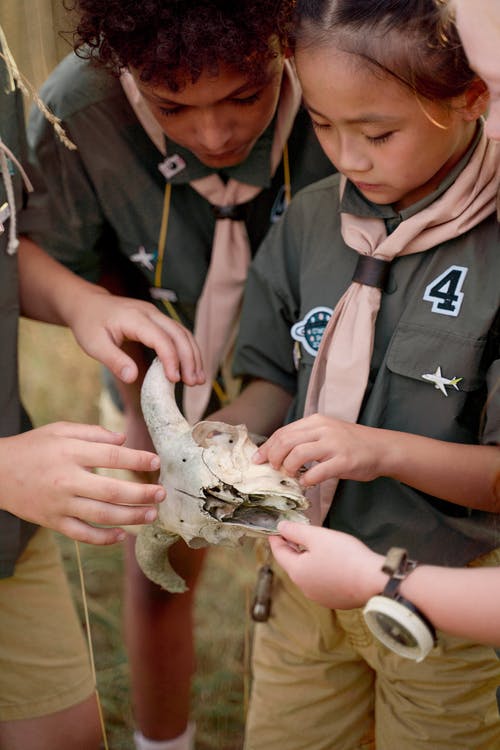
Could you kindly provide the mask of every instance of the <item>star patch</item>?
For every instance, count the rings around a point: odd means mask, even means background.
[[[448,394],[446,390],[446,386],[450,386],[454,388],[458,391],[458,383],[464,379],[455,377],[448,379],[442,375],[440,366],[439,365],[434,373],[423,374],[422,378],[427,381],[433,383],[435,388],[440,390],[447,398]]]
[[[299,342],[309,354],[315,357],[319,349],[322,337],[333,311],[331,308],[319,306],[310,310],[303,319],[294,324],[291,329],[291,335],[294,340]]]
[[[140,246],[137,252],[130,256],[130,260],[135,263],[145,268],[150,271],[154,271],[154,265],[153,261],[156,261],[157,253],[148,253],[144,246]]]

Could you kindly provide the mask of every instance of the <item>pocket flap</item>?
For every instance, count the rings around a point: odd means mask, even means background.
[[[387,357],[387,367],[393,373],[421,381],[424,375],[436,375],[439,367],[443,379],[452,380],[456,378],[459,390],[464,391],[473,391],[480,387],[484,379],[480,372],[480,363],[485,344],[484,339],[471,339],[446,331],[422,327],[414,324],[401,324],[394,334]]]

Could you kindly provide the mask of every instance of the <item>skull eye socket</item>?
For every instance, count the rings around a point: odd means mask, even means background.
[[[220,423],[204,421],[199,423],[193,427],[191,433],[194,440],[200,447],[209,448],[213,447],[216,448],[226,446],[229,444],[236,444],[238,441],[238,437],[243,427],[237,427]]]

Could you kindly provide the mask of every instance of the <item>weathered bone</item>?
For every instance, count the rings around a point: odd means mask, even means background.
[[[147,373],[142,387],[141,404],[146,423],[161,463],[160,480],[167,492],[166,498],[159,506],[158,518],[155,523],[141,528],[136,543],[136,557],[144,573],[152,580],[169,591],[185,591],[185,582],[172,569],[168,561],[168,547],[182,537],[191,548],[215,544],[234,546],[245,536],[267,535],[275,532],[278,522],[285,519],[308,523],[303,512],[308,504],[297,481],[268,464],[255,464],[250,460],[256,449],[244,425],[234,426],[219,422],[203,421],[191,427],[178,409],[174,394],[174,385],[167,380],[160,359],[155,359]]]

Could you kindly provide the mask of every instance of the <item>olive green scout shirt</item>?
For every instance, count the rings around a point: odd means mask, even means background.
[[[29,427],[20,402],[18,387],[17,354],[18,321],[19,313],[17,254],[7,255],[7,249],[10,218],[8,214],[7,198],[3,180],[0,178],[0,226],[4,227],[0,234],[0,434],[0,438],[14,435]],[[0,58],[0,136],[7,147],[21,160],[25,152],[24,121],[21,96],[19,90],[9,91],[7,73],[4,62]],[[21,520],[6,511],[0,510],[0,578],[12,575],[15,562],[36,527]],[[22,181],[16,166],[9,161],[14,187],[16,207],[21,208],[23,203],[23,192]]]
[[[78,146],[78,152],[69,152],[59,142],[52,129],[36,111],[31,116],[28,133],[34,159],[43,173],[47,188],[38,192],[32,204],[32,212],[49,212],[52,222],[51,231],[41,234],[31,231],[29,215],[22,226],[49,252],[76,272],[92,280],[97,280],[110,261],[113,266],[124,264],[135,273],[128,294],[148,297],[148,291],[154,284],[163,201],[166,180],[157,166],[165,160],[140,125],[117,80],[108,73],[71,54],[55,70],[42,89],[42,98],[62,121],[69,135]],[[173,185],[161,286],[174,302],[183,322],[192,328],[196,303],[201,293],[210,259],[215,220],[210,204],[189,185],[189,181],[210,174],[210,170],[189,152],[167,141],[167,154],[181,154],[187,166],[170,180]],[[245,221],[254,253],[270,226],[283,211],[283,169],[281,164],[272,180],[270,174],[270,155],[272,130],[272,125],[257,143],[245,163],[221,171],[223,178],[232,177],[264,188],[251,204]],[[296,191],[313,181],[332,173],[333,168],[322,152],[311,128],[307,114],[302,110],[298,115],[289,143],[292,192]]]
[[[500,442],[500,282],[500,228],[493,214],[474,229],[425,252],[398,257],[391,264],[389,278],[376,323],[375,338],[369,381],[358,422],[367,425],[428,436],[439,440],[471,444]],[[359,254],[345,244],[340,233],[339,178],[337,174],[305,189],[293,200],[282,222],[272,229],[256,257],[248,279],[234,369],[241,376],[263,378],[278,384],[296,396],[289,419],[301,417],[311,369],[330,313],[351,282]],[[353,534],[382,554],[392,545],[408,548],[417,559],[427,563],[461,565],[500,545],[500,519],[496,515],[474,511],[437,499],[392,479],[383,477],[370,482],[340,481],[326,524]],[[349,183],[341,207],[347,212],[384,218],[391,232],[398,223],[439,196],[456,176],[455,170],[432,195],[398,215],[391,207],[371,204]],[[445,378],[461,378],[457,389],[448,386],[445,394],[421,376],[435,372],[439,366]]]

